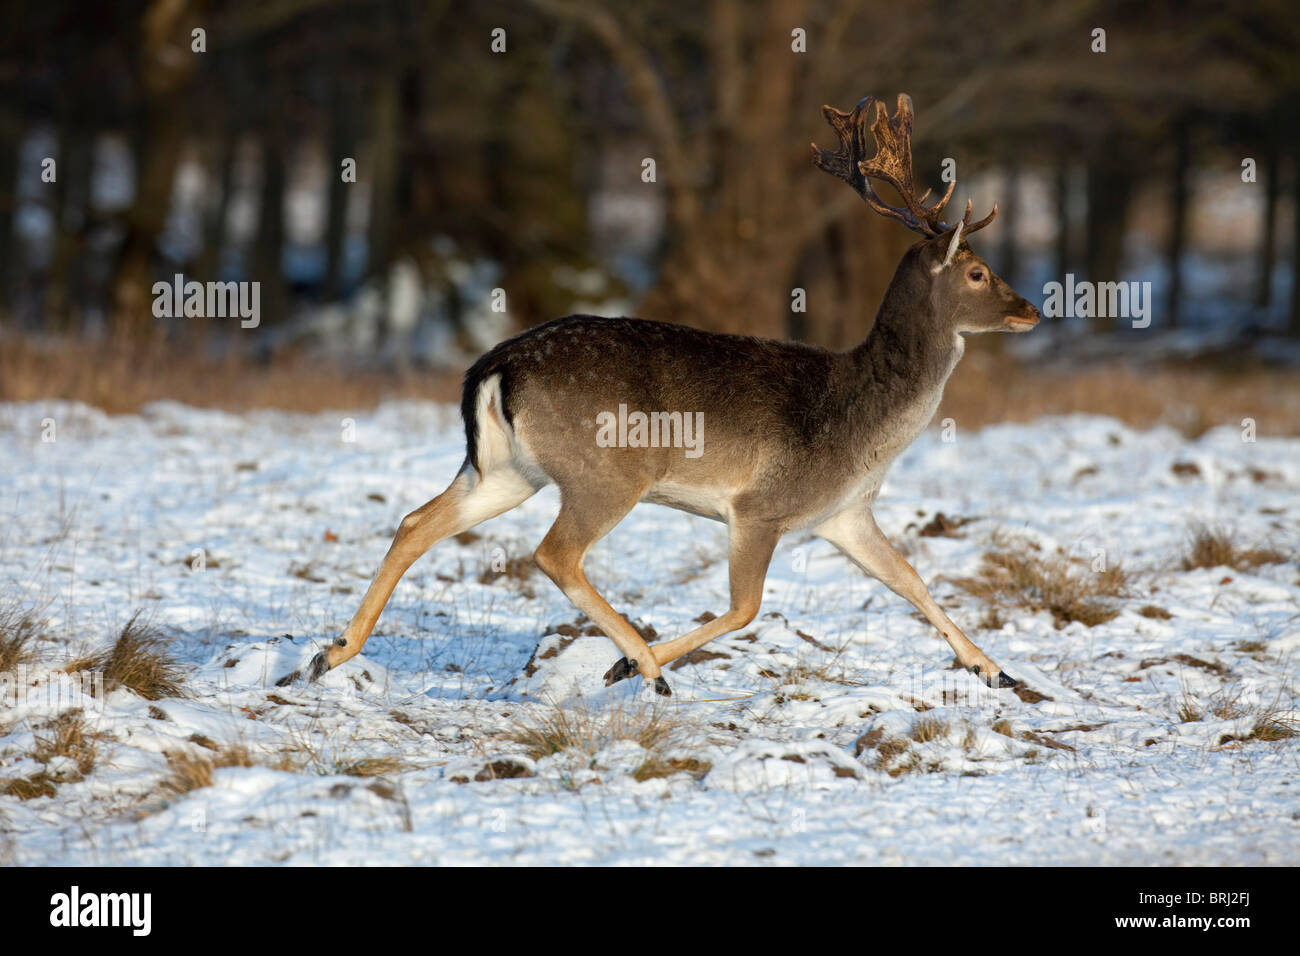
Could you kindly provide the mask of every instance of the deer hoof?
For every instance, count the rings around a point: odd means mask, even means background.
[[[986,676],[981,673],[978,665],[974,665],[969,668],[970,672],[985,683],[985,685],[993,689],[999,689],[1012,688],[1019,686],[1020,682],[1004,672],[999,670],[995,675]]]
[[[654,680],[654,687],[655,693],[664,697],[672,697],[672,692],[665,678],[661,675]]]
[[[308,682],[314,682],[324,675],[330,669],[327,656],[324,652],[319,652],[312,660],[309,667]]]
[[[605,686],[610,686],[621,680],[629,678],[638,673],[639,666],[637,662],[624,657],[614,664],[604,675]]]
[[[282,677],[276,681],[276,686],[281,687],[289,686],[301,678],[301,671],[295,670],[290,673]]]

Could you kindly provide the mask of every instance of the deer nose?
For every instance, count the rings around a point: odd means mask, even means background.
[[[1040,314],[1037,308],[1025,302],[1023,313],[1016,315],[1008,315],[1004,317],[1004,326],[1013,332],[1022,332],[1030,330],[1038,324],[1040,319]]]

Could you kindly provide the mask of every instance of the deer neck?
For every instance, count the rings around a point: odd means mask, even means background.
[[[864,465],[869,471],[889,462],[927,427],[939,404],[945,384],[964,350],[964,339],[952,333],[934,312],[925,283],[905,282],[905,277],[897,276],[887,292],[867,339],[849,354],[854,367],[850,417],[857,439],[854,444],[866,458]]]

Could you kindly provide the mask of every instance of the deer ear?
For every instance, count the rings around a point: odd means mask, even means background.
[[[937,274],[950,265],[959,247],[963,230],[964,222],[959,221],[952,233],[945,258],[942,262],[932,267],[932,273]]]

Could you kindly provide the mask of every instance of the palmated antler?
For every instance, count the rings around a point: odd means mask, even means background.
[[[812,144],[813,162],[819,168],[849,183],[876,212],[900,222],[912,230],[928,237],[941,235],[959,227],[966,236],[988,225],[998,212],[996,203],[988,216],[974,223],[970,222],[972,206],[969,200],[962,221],[951,225],[940,218],[957,184],[952,182],[943,196],[930,206],[925,205],[930,189],[918,198],[915,194],[910,141],[914,114],[910,96],[899,94],[895,115],[890,119],[886,107],[869,96],[862,99],[850,114],[823,105],[822,112],[840,140],[840,149],[834,153]],[[893,206],[880,199],[870,182],[873,178],[887,183],[903,198],[904,206]],[[867,115],[873,102],[876,106],[876,120],[869,128],[876,142],[876,155],[867,159]]]

